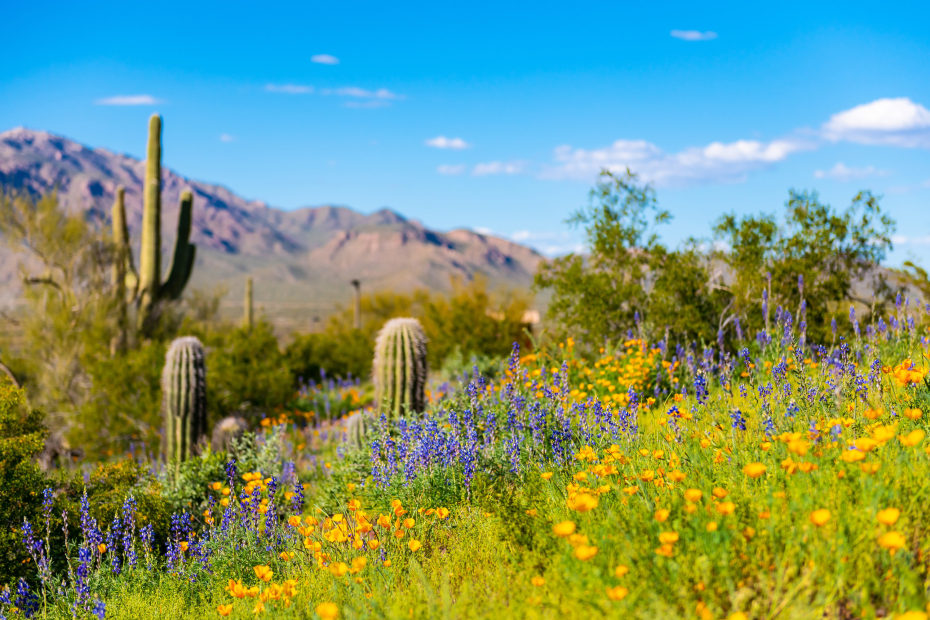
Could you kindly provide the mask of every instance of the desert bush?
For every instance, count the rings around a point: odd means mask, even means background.
[[[21,545],[19,532],[24,518],[36,519],[42,502],[42,490],[45,486],[45,477],[34,462],[34,457],[43,449],[46,433],[40,412],[28,408],[25,403],[25,393],[0,378],[0,573],[3,577],[0,581],[10,581],[32,570],[23,563],[27,557],[25,548]]]

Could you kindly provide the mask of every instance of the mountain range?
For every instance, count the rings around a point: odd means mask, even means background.
[[[468,280],[483,273],[491,287],[528,288],[542,256],[531,248],[501,238],[464,229],[444,232],[433,230],[388,208],[367,215],[343,206],[322,206],[285,210],[240,197],[225,187],[190,179],[162,167],[162,249],[167,260],[174,241],[179,195],[187,187],[194,193],[194,212],[191,239],[198,247],[197,260],[188,289],[226,290],[222,307],[229,313],[239,311],[245,278],[251,275],[255,284],[255,304],[282,327],[309,328],[337,306],[351,301],[351,279],[361,280],[363,293],[384,290],[406,292],[420,288],[449,291],[453,276]],[[61,206],[72,212],[81,212],[98,226],[108,226],[116,187],[124,185],[127,220],[136,253],[142,216],[142,191],[145,163],[137,158],[87,146],[49,132],[18,128],[0,133],[0,188],[38,195],[57,189]],[[12,303],[20,293],[16,255],[0,246],[0,302]]]

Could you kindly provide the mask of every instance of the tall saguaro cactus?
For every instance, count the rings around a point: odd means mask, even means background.
[[[246,282],[244,299],[243,322],[243,327],[251,332],[254,322],[253,307],[253,281],[252,277],[247,277]]]
[[[195,448],[207,431],[206,390],[206,376],[203,346],[196,337],[182,337],[173,341],[168,350],[162,375],[164,434],[164,451],[167,461],[182,461],[193,454]]]
[[[406,412],[422,412],[425,408],[425,388],[427,373],[427,339],[424,331],[418,320],[411,318],[396,318],[388,321],[379,332],[376,339],[373,369],[376,403],[381,412],[391,417],[396,417]]]
[[[143,335],[151,332],[160,313],[161,302],[179,299],[191,275],[197,247],[190,243],[192,218],[193,196],[190,190],[184,190],[181,195],[177,234],[171,266],[166,281],[161,281],[161,134],[162,124],[161,117],[156,114],[150,117],[145,178],[143,192],[143,213],[138,275],[133,266],[121,188],[117,190],[117,198],[113,210],[114,241],[122,256],[114,272],[117,288],[128,288],[128,301],[137,305],[137,324]]]

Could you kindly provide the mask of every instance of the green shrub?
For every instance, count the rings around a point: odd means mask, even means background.
[[[295,392],[291,373],[285,356],[279,348],[277,339],[270,324],[265,319],[256,322],[251,330],[239,328],[228,331],[215,331],[202,338],[207,348],[207,399],[211,422],[234,413],[246,414],[269,413],[291,400]]]
[[[24,391],[4,382],[0,382],[0,571],[1,581],[8,581],[32,571],[32,567],[25,565],[27,557],[18,533],[25,517],[34,522],[40,508],[45,478],[34,462],[34,457],[43,449],[46,432],[42,424],[42,415],[37,411],[26,408]]]

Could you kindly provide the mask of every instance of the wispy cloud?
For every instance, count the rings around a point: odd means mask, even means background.
[[[467,149],[471,145],[460,138],[448,138],[444,136],[437,136],[426,141],[426,146],[430,146],[436,149],[451,149],[454,151],[459,151],[463,149]]]
[[[832,141],[847,141],[871,145],[884,145],[913,148],[917,147],[930,148],[930,110],[906,97],[900,98],[882,98],[835,114],[822,126],[822,133],[825,138]]]
[[[718,36],[716,32],[712,31],[684,30],[679,30],[671,30],[670,35],[674,38],[686,41],[706,41],[716,39]]]
[[[237,139],[233,135],[226,133],[222,133],[219,137],[219,141],[226,143],[233,142]]]
[[[267,92],[285,94],[309,94],[314,92],[313,87],[308,85],[294,84],[290,83],[286,84],[272,84],[270,83],[265,85],[264,90]]]
[[[444,164],[437,167],[437,172],[442,175],[452,176],[464,174],[466,167],[464,164],[449,165],[451,164]]]
[[[508,236],[510,240],[523,245],[529,245],[545,255],[550,256],[556,256],[571,253],[580,253],[585,250],[585,246],[580,240],[577,233],[565,231],[555,232],[542,232],[526,230],[518,230]]]
[[[859,168],[846,166],[843,162],[838,162],[831,168],[827,170],[815,170],[814,177],[820,179],[832,179],[840,181],[848,181],[866,178],[872,176],[887,176],[887,171],[878,169],[871,165]]]
[[[930,245],[930,235],[918,236],[897,235],[893,235],[891,239],[894,244],[899,245]]]
[[[332,89],[325,89],[320,92],[323,94],[362,99],[397,100],[403,99],[404,97],[385,88],[381,88],[374,90],[370,90],[358,87],[351,86]]]
[[[800,139],[787,138],[765,142],[750,140],[740,140],[728,143],[714,142],[702,147],[691,147],[675,153],[667,153],[656,145],[644,140],[618,140],[609,146],[590,150],[563,145],[554,149],[554,163],[544,169],[540,177],[554,179],[570,179],[590,181],[603,169],[619,172],[629,168],[638,173],[646,180],[659,185],[685,185],[704,182],[736,182],[744,180],[748,172],[780,162],[794,152],[814,148],[814,144]]]
[[[381,108],[389,106],[391,102],[384,100],[351,100],[343,103],[343,106],[347,108],[362,109],[370,109]]]
[[[519,161],[490,161],[476,164],[472,170],[472,175],[477,176],[500,175],[510,175],[521,174],[527,170],[527,162]]]
[[[449,138],[445,136],[442,135],[426,140],[425,144],[431,147],[442,149],[460,150],[468,148],[470,145],[461,138],[457,137],[453,138]]]
[[[118,95],[99,99],[95,101],[95,105],[118,106],[128,106],[155,105],[163,102],[151,95],[145,94],[139,94],[137,95]]]
[[[318,54],[311,56],[311,63],[329,65],[335,65],[339,64],[339,59],[333,55],[327,54]]]

